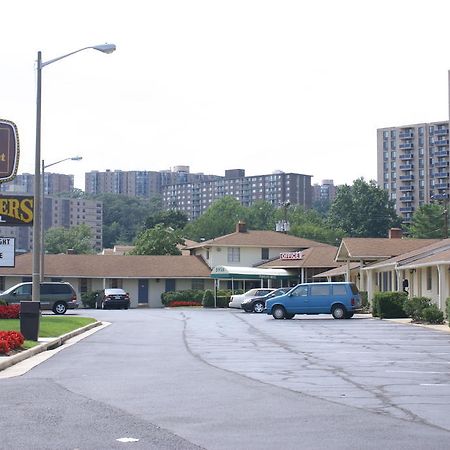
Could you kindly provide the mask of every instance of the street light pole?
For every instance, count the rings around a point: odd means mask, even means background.
[[[42,68],[48,65],[79,52],[89,49],[94,49],[108,54],[114,52],[117,47],[113,44],[102,44],[94,46],[85,47],[53,59],[45,62],[42,61],[42,53],[38,50],[37,57],[37,85],[36,108],[36,132],[35,155],[34,190],[33,219],[33,240],[32,251],[33,255],[32,262],[32,301],[40,302],[40,283],[41,271],[40,267],[41,259],[41,237],[40,233],[41,227],[41,173],[41,101],[42,79]]]
[[[78,161],[83,158],[80,156],[73,157],[69,157],[47,165],[46,166],[42,158],[41,175],[41,206],[40,241],[40,280],[41,284],[44,280],[45,274],[44,264],[45,265],[45,214],[45,169],[68,160]]]

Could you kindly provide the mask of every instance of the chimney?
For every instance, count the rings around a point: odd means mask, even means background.
[[[403,236],[403,232],[401,228],[392,228],[390,229],[389,230],[389,239],[401,239]]]
[[[247,230],[246,223],[243,221],[239,221],[237,224],[236,228],[236,232],[240,233],[244,233],[248,231]]]

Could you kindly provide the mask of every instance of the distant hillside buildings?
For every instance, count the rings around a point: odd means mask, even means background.
[[[161,196],[165,209],[179,210],[185,212],[190,220],[197,219],[214,201],[227,196],[235,197],[243,206],[249,206],[260,199],[278,206],[287,201],[294,205],[301,205],[309,209],[312,204],[311,176],[293,173],[286,173],[279,171],[267,175],[251,176],[245,176],[245,169],[225,170],[225,177],[200,173],[189,173],[189,166],[177,166],[171,171],[109,171],[103,172],[93,171],[85,174],[85,187],[86,193],[96,194],[105,193],[112,193],[133,196],[152,197],[157,195]]]

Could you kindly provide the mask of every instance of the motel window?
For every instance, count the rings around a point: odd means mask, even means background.
[[[122,288],[122,279],[110,279],[109,284],[110,284],[110,288]]]
[[[261,259],[264,260],[268,260],[269,258],[269,248],[262,248],[261,251]]]
[[[5,277],[1,276],[3,277],[0,277],[0,291],[4,291],[5,289]]]
[[[204,290],[205,288],[205,280],[201,279],[193,279],[192,282],[192,290]]]
[[[240,262],[240,248],[238,247],[229,247],[228,250],[228,262]]]
[[[432,269],[431,267],[427,267],[426,272],[426,282],[427,290],[430,291],[432,290]]]
[[[83,294],[88,292],[88,280],[85,278],[81,278],[80,281],[80,292]]]

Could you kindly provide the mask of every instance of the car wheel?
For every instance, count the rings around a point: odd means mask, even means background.
[[[286,317],[284,318],[289,319],[293,319],[295,315],[296,314],[286,314]]]
[[[262,313],[264,310],[264,303],[258,301],[253,304],[253,312],[256,313]]]
[[[107,309],[105,304],[103,301],[101,304],[101,309]]]
[[[66,314],[64,313],[67,311],[67,307],[65,303],[63,302],[56,302],[53,307],[53,312],[58,315]]]
[[[277,306],[272,309],[272,314],[275,319],[283,319],[286,317],[286,313],[284,308],[281,306]]]
[[[342,319],[346,317],[347,312],[344,306],[342,305],[335,305],[332,310],[332,314],[335,319]]]
[[[354,314],[353,312],[347,312],[345,318],[348,319],[352,318]]]

